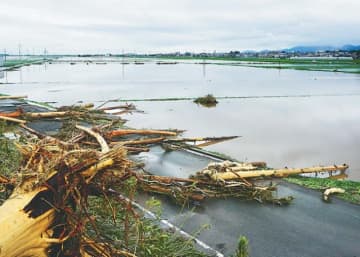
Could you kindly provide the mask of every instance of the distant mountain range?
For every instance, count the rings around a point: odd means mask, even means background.
[[[349,45],[344,45],[340,47],[330,46],[297,46],[287,49],[283,49],[283,51],[288,52],[292,52],[305,53],[309,52],[326,51],[334,51],[338,50],[343,51],[355,51],[360,50],[360,45],[355,45],[347,44]]]

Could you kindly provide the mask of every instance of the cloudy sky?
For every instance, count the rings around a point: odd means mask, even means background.
[[[145,52],[150,53],[160,51],[164,52],[175,51],[220,51],[254,49],[278,49],[301,45],[329,45],[360,44],[360,0],[15,0],[14,0],[0,0],[0,49],[6,48],[10,52],[16,52],[20,43],[24,53],[40,52],[46,47],[50,53],[71,53],[122,52]]]

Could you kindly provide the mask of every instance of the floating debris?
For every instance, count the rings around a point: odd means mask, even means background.
[[[206,107],[212,107],[216,106],[218,102],[214,96],[210,94],[207,95],[203,97],[196,98],[194,101],[195,103],[200,104]]]

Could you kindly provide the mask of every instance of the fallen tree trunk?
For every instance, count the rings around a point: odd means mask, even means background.
[[[81,112],[67,111],[63,111],[61,112],[29,112],[25,113],[25,116],[33,119],[44,118],[55,118],[60,117],[75,116],[83,114]]]
[[[115,130],[107,133],[106,136],[110,138],[118,136],[131,135],[129,134],[146,135],[158,135],[171,136],[175,136],[178,134],[175,132],[170,131],[154,130],[144,130],[126,129],[123,129],[119,130]]]
[[[5,117],[10,117],[14,118],[19,117],[21,116],[23,112],[20,110],[15,110],[17,111],[9,112],[2,112],[1,111],[0,116]]]
[[[23,173],[17,174],[13,182],[16,187],[12,194],[0,207],[0,231],[7,232],[0,235],[0,257],[41,257],[58,256],[64,246],[60,245],[69,239],[77,241],[73,246],[71,256],[93,256],[86,253],[79,255],[79,249],[82,245],[81,238],[85,223],[89,221],[84,205],[88,194],[86,188],[100,171],[103,171],[109,167],[113,167],[120,172],[127,169],[131,163],[125,159],[126,151],[121,148],[115,148],[108,150],[107,145],[103,145],[97,133],[92,131],[91,135],[101,142],[103,153],[101,154],[94,150],[88,149],[68,151],[56,141],[45,138],[34,145],[25,145],[21,150],[24,156],[24,164]],[[95,256],[115,256],[109,246],[107,251]],[[5,178],[1,178],[2,182],[7,183],[12,182]],[[103,244],[94,242],[94,246]]]
[[[24,120],[17,119],[12,117],[0,116],[0,119],[6,121],[17,123],[21,124],[25,124],[27,122]]]
[[[51,209],[48,211],[37,217],[31,217],[29,213],[24,210],[25,207],[29,205],[36,195],[40,193],[41,189],[27,193],[21,193],[15,192],[0,208],[0,229],[1,233],[0,242],[0,257],[27,257],[31,256],[46,257],[48,256],[47,250],[51,243],[62,242],[58,239],[54,239],[50,238],[52,233],[51,224],[53,223],[55,216],[55,210]]]
[[[25,95],[21,96],[0,96],[0,100],[7,99],[23,99],[28,97]]]
[[[161,137],[157,138],[142,139],[138,140],[124,141],[112,142],[109,144],[113,145],[117,145],[121,144],[126,146],[131,145],[145,145],[158,143],[163,141],[167,138]]]
[[[217,172],[216,170],[212,170],[208,169],[201,172],[200,173],[209,175],[214,181],[221,180],[235,180],[239,178],[246,178],[269,177],[285,177],[291,175],[309,173],[323,172],[338,171],[345,171],[349,166],[345,164],[340,166],[332,165],[334,166],[321,166],[308,168],[288,169],[289,168],[281,169],[255,170],[243,171],[239,171]]]

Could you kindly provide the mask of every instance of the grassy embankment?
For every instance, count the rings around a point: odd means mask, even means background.
[[[293,59],[285,58],[287,59],[271,58],[258,58],[250,57],[252,58],[228,57],[187,57],[161,56],[163,57],[156,57],[161,59],[182,60],[198,60],[202,62],[211,61],[213,62],[218,61],[229,61],[231,65],[262,68],[290,69],[301,70],[324,71],[336,72],[355,73],[360,73],[360,60],[343,60],[329,59],[325,60],[299,59]],[[225,64],[223,63],[215,63],[218,64]]]
[[[13,60],[6,60],[3,67],[7,70],[15,69],[19,68],[23,66],[34,64],[40,64],[45,60],[41,59],[15,59]]]
[[[338,194],[337,196],[342,199],[355,204],[360,204],[360,182],[345,180],[338,180],[327,178],[317,178],[298,176],[292,176],[294,177],[285,178],[286,181],[308,188],[318,190],[324,190],[328,188],[341,188],[345,190],[345,194]]]

